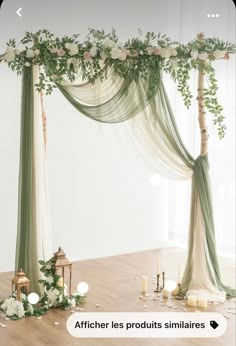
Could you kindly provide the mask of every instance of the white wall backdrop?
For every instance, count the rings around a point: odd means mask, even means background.
[[[79,114],[63,97],[57,90],[53,95],[46,98],[45,105],[48,121],[48,163],[50,198],[54,250],[60,245],[64,248],[71,259],[78,259],[104,256],[165,246],[170,238],[184,244],[187,238],[188,228],[189,183],[168,183],[164,180],[157,188],[150,184],[151,171],[146,165],[129,139],[126,124],[111,125],[99,124]],[[25,31],[35,31],[41,28],[47,28],[59,36],[80,32],[84,37],[89,27],[100,28],[110,31],[112,27],[116,28],[122,40],[137,35],[137,29],[166,33],[174,39],[186,42],[195,37],[198,32],[203,31],[208,36],[218,36],[226,40],[234,41],[235,23],[233,5],[231,1],[201,0],[196,3],[192,0],[163,0],[95,1],[80,2],[75,0],[65,2],[56,0],[52,1],[37,1],[21,0],[23,18],[18,18],[14,12],[20,7],[18,1],[12,1],[3,5],[0,15],[0,52],[5,51],[5,42],[12,37],[20,39]],[[17,211],[17,189],[19,154],[20,112],[20,79],[3,64],[0,67],[0,119],[1,123],[0,146],[0,230],[1,234],[0,249],[0,271],[13,270],[14,263]],[[214,190],[218,244],[220,251],[234,254],[234,159],[235,153],[234,128],[235,102],[234,104],[235,82],[234,72],[235,60],[221,62],[217,68],[220,90],[220,97],[225,109],[228,124],[227,137],[220,143],[213,129],[210,149],[211,173],[216,186]],[[171,81],[165,81],[180,128],[186,144],[196,156],[199,150],[198,140],[196,104],[187,112]],[[207,13],[220,13],[219,19],[208,18]],[[193,90],[196,90],[196,76],[193,75]]]

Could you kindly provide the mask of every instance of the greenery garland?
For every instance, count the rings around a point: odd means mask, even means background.
[[[61,276],[56,273],[55,260],[54,256],[47,261],[39,261],[40,266],[40,270],[43,274],[44,278],[38,281],[43,286],[44,292],[38,304],[34,305],[30,304],[27,297],[24,293],[21,293],[20,300],[19,302],[16,298],[16,291],[8,298],[0,302],[0,313],[4,318],[13,320],[17,320],[23,317],[34,316],[40,316],[46,313],[49,308],[60,308],[64,310],[67,310],[85,302],[86,297],[79,295],[79,293],[75,292],[70,296],[67,295],[67,290],[66,286],[59,285],[60,280]]]
[[[7,44],[7,49],[5,54],[0,55],[0,61],[7,62],[9,67],[20,75],[25,67],[29,67],[33,64],[41,65],[40,82],[36,85],[38,91],[45,90],[46,94],[51,94],[57,83],[61,82],[66,78],[73,82],[80,72],[83,80],[87,80],[92,83],[97,79],[104,80],[107,76],[108,69],[112,67],[115,72],[123,78],[136,82],[140,77],[149,81],[148,97],[155,95],[162,71],[168,72],[177,84],[177,89],[182,95],[185,106],[189,109],[193,96],[189,84],[191,70],[204,69],[208,80],[208,86],[205,90],[205,103],[207,110],[214,115],[214,123],[217,127],[219,138],[223,138],[225,133],[224,117],[222,114],[223,108],[218,102],[216,95],[218,88],[215,69],[212,64],[216,59],[229,59],[229,53],[236,53],[236,45],[229,42],[225,42],[216,38],[204,38],[200,33],[196,39],[184,45],[174,41],[165,35],[149,32],[144,36],[139,29],[139,37],[129,40],[123,44],[119,40],[115,30],[108,34],[101,30],[90,29],[83,43],[79,42],[79,35],[65,36],[61,38],[56,37],[47,30],[41,30],[35,33],[26,32],[18,46],[13,38]],[[24,45],[23,50],[18,49],[20,44]]]

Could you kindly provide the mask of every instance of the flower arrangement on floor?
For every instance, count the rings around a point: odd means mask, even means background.
[[[217,59],[229,59],[229,53],[236,53],[236,45],[229,42],[225,42],[216,38],[204,38],[203,34],[199,34],[196,39],[184,45],[172,40],[165,35],[148,32],[145,36],[139,29],[139,37],[131,39],[124,43],[120,41],[114,29],[111,33],[106,33],[102,30],[90,29],[83,43],[79,41],[79,35],[65,36],[61,38],[56,37],[46,29],[33,33],[28,31],[17,46],[15,39],[11,39],[7,44],[7,51],[0,56],[0,62],[6,62],[11,69],[21,75],[24,68],[36,64],[41,67],[40,80],[36,87],[40,91],[44,90],[50,95],[55,87],[66,78],[72,82],[76,79],[79,71],[83,79],[92,83],[97,79],[105,79],[110,68],[121,77],[127,80],[138,81],[141,77],[149,82],[148,98],[156,94],[162,71],[168,73],[177,83],[177,88],[180,92],[187,107],[191,105],[192,94],[190,90],[189,82],[191,70],[203,69],[208,77],[208,86],[205,90],[205,104],[208,111],[214,114],[214,123],[217,127],[220,139],[224,137],[225,127],[222,112],[223,108],[218,102],[216,95],[218,89],[214,66],[211,63]],[[20,50],[19,45],[25,45]]]
[[[40,270],[44,276],[39,282],[42,286],[44,292],[40,299],[38,304],[31,304],[28,299],[27,294],[21,293],[20,297],[20,301],[16,299],[16,291],[11,296],[0,303],[0,314],[5,318],[13,320],[17,320],[23,317],[34,316],[40,316],[44,314],[51,308],[60,308],[66,310],[73,308],[77,305],[85,302],[85,296],[81,296],[78,292],[74,292],[71,296],[68,296],[67,289],[67,285],[60,285],[61,280],[61,276],[56,273],[55,261],[55,257],[51,257],[48,261],[44,261],[40,260],[39,263],[41,267]]]

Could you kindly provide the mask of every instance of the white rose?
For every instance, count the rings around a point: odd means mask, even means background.
[[[114,41],[108,38],[106,38],[103,43],[103,46],[106,48],[110,48],[114,47],[115,43]]]
[[[49,276],[50,277],[45,277],[45,281],[50,284],[53,283],[53,278]]]
[[[170,48],[171,54],[172,56],[176,56],[177,54],[177,52],[175,48]]]
[[[163,58],[169,58],[171,54],[171,48],[161,48],[160,51],[160,56]]]
[[[38,49],[37,48],[34,52],[35,56],[38,56],[40,54],[40,50]]]
[[[15,49],[15,55],[19,56],[21,54],[21,50],[17,49]]]
[[[217,50],[213,52],[213,56],[217,59],[219,59],[224,58],[225,54],[225,51]]]
[[[199,59],[204,61],[205,60],[208,58],[208,53],[204,52],[203,53],[199,53],[198,56]]]
[[[34,56],[34,51],[32,49],[28,49],[26,52],[26,57],[29,58],[33,58]]]
[[[70,49],[69,54],[70,56],[74,56],[74,55],[78,54],[79,51],[78,46],[77,44],[73,43],[70,45]]]
[[[69,50],[70,50],[71,44],[67,42],[65,45],[65,48]]]
[[[4,56],[4,59],[8,62],[10,62],[14,60],[15,58],[15,52],[13,48],[9,47],[8,47]]]
[[[95,57],[97,54],[97,50],[96,46],[92,46],[94,47],[91,47],[90,51],[90,55],[93,57]]]
[[[121,50],[117,47],[113,47],[111,51],[111,55],[112,59],[118,59],[120,56]]]
[[[196,50],[192,50],[190,54],[193,59],[197,59],[198,55],[198,51]]]
[[[30,63],[29,62],[25,62],[24,66],[29,67],[30,67]]]

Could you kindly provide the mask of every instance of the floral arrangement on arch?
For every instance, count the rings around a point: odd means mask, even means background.
[[[8,319],[17,320],[23,317],[34,316],[40,316],[44,314],[51,308],[60,308],[66,310],[73,308],[77,305],[81,304],[85,302],[85,296],[81,296],[78,292],[74,292],[71,296],[68,296],[67,287],[66,285],[60,286],[61,276],[56,274],[55,261],[55,257],[51,257],[48,261],[44,261],[40,260],[39,263],[41,267],[40,270],[44,276],[39,282],[42,285],[44,293],[42,295],[38,304],[34,305],[29,302],[25,293],[21,293],[20,300],[19,302],[16,298],[16,291],[11,296],[0,303],[0,314],[3,318]]]
[[[189,86],[190,70],[204,69],[208,77],[208,86],[205,90],[205,106],[214,116],[213,120],[218,130],[219,137],[223,139],[225,131],[224,118],[222,114],[223,108],[218,102],[216,95],[218,89],[213,62],[218,59],[229,59],[229,53],[236,53],[236,45],[229,42],[225,42],[216,38],[205,38],[201,34],[194,40],[184,45],[172,40],[165,35],[148,32],[145,36],[139,29],[139,36],[122,43],[119,39],[115,30],[108,34],[101,30],[90,29],[88,34],[83,42],[79,42],[79,35],[65,36],[61,38],[56,37],[46,29],[33,33],[27,32],[17,46],[15,39],[11,39],[7,44],[6,52],[0,56],[0,62],[6,62],[11,69],[21,75],[24,68],[36,64],[41,67],[40,80],[37,86],[38,91],[46,90],[46,94],[51,94],[55,87],[66,78],[72,82],[76,79],[79,72],[83,79],[93,83],[98,78],[102,80],[106,78],[108,69],[112,68],[117,74],[123,78],[136,81],[142,78],[149,83],[148,96],[152,97],[157,90],[162,71],[166,72],[174,79],[187,107],[191,105],[192,94]],[[23,44],[23,48],[18,47]]]

